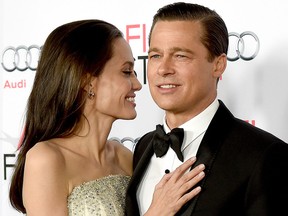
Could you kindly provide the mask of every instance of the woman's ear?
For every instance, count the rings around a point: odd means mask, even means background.
[[[215,62],[213,74],[214,77],[220,78],[224,72],[226,68],[227,64],[227,58],[226,53],[225,55],[224,53],[219,56],[215,58],[214,62]]]
[[[82,83],[82,90],[83,88],[86,92],[90,92],[89,91],[93,86],[94,88],[95,83],[94,85],[94,79],[95,81],[96,77],[94,77],[90,74],[88,72],[84,78],[83,76]]]

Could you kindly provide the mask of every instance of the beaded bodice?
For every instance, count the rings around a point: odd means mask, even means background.
[[[68,198],[68,204],[69,216],[123,216],[124,213],[126,190],[131,176],[117,175],[110,175],[92,181],[86,182],[74,188]]]

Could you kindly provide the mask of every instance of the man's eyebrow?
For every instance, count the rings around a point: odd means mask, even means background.
[[[168,50],[172,53],[180,51],[185,52],[192,54],[193,54],[195,53],[191,50],[186,48],[177,47],[173,47]],[[151,52],[160,52],[160,49],[156,48],[152,48],[148,50],[148,54]]]
[[[148,54],[151,52],[159,52],[159,49],[157,48],[152,48],[148,50]]]
[[[190,49],[178,47],[174,47],[168,50],[172,52],[172,53],[180,51],[185,52],[192,54],[194,54],[194,52]]]

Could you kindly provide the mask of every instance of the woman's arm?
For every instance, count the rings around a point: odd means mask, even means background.
[[[67,199],[68,189],[66,180],[65,175],[65,162],[63,157],[61,153],[55,149],[48,145],[44,143],[38,143],[27,153],[24,171],[23,188],[23,202],[28,216],[44,216],[48,215],[59,216],[68,216],[67,203]]]

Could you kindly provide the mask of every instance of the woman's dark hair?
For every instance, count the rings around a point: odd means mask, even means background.
[[[149,36],[149,43],[150,45],[151,34],[155,25],[159,21],[198,21],[202,24],[203,30],[203,34],[201,39],[203,44],[207,49],[209,53],[208,60],[211,61],[217,56],[219,56],[224,53],[227,54],[228,48],[228,32],[225,23],[221,17],[214,11],[208,8],[201,5],[188,3],[179,2],[177,3],[169,4],[159,9],[153,18],[153,21]]]
[[[96,77],[100,75],[106,63],[113,56],[113,43],[115,39],[123,36],[121,31],[113,25],[101,20],[82,20],[65,24],[53,30],[46,40],[42,48],[32,90],[28,100],[26,111],[24,132],[20,144],[19,153],[12,178],[9,195],[12,206],[19,211],[26,213],[22,198],[23,178],[26,154],[36,143],[54,138],[67,137],[71,135],[77,131],[77,126],[83,114],[84,104],[88,94],[83,89],[84,86],[90,83],[89,77]]]

